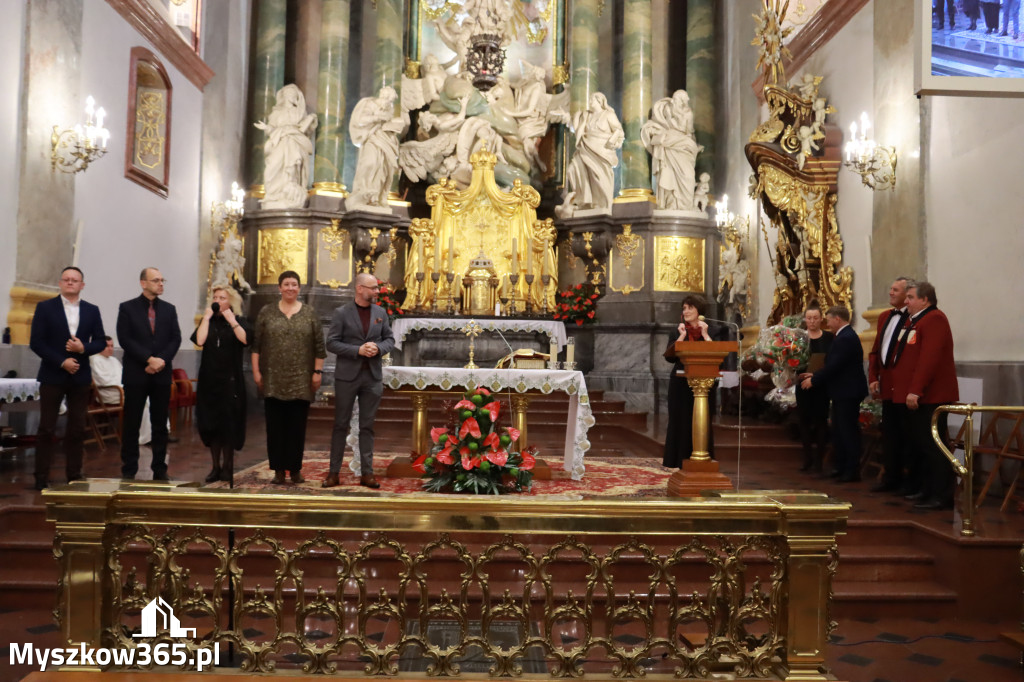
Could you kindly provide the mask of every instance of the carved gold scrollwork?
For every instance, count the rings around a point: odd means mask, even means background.
[[[340,219],[332,219],[330,226],[322,228],[319,232],[318,239],[319,246],[316,252],[316,278],[318,283],[335,289],[349,284],[352,278],[353,248],[350,231],[340,227]]]
[[[622,233],[616,236],[614,242],[615,246],[609,259],[609,289],[627,295],[643,289],[645,265],[644,252],[644,241],[642,237],[632,232],[632,224],[624,224]],[[632,269],[633,261],[639,256],[639,266],[638,271]]]
[[[630,268],[634,257],[642,242],[642,238],[638,235],[632,233],[632,228],[630,224],[624,224],[622,233],[616,236],[615,243],[618,251],[626,268]]]
[[[342,249],[349,244],[349,231],[340,229],[340,219],[331,219],[331,227],[321,230],[320,235],[321,246],[329,253],[331,262],[336,262]]]
[[[303,276],[308,272],[307,231],[303,229],[287,228],[271,228],[259,230],[258,257],[258,284],[276,284],[279,274],[287,270],[293,270]]]

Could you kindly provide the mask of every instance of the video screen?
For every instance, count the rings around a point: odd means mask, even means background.
[[[1004,0],[997,2],[974,0],[932,0],[931,75],[991,78],[1024,78],[1024,34],[1021,30],[1022,0]]]

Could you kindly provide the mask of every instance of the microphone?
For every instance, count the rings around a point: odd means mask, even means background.
[[[736,339],[739,343],[739,327],[737,323],[729,321],[712,318],[707,318],[703,315],[700,315],[698,319],[702,321],[719,323],[727,325],[731,328],[735,329],[736,333]]]
[[[742,470],[741,466],[742,460],[742,445],[744,438],[744,434],[742,428],[742,415],[743,395],[742,384],[740,378],[740,368],[737,366],[736,371],[737,379],[738,398],[737,433],[737,458],[736,481],[737,489],[740,489],[740,478]],[[739,364],[739,358],[741,346],[739,327],[737,323],[726,320],[722,320],[710,318],[700,315],[699,320],[724,324],[736,330],[737,354],[737,365]]]
[[[220,303],[215,301],[211,303],[211,309],[214,314],[218,313],[220,309]]]

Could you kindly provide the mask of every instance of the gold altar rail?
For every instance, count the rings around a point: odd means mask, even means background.
[[[964,480],[962,499],[962,519],[961,535],[970,537],[976,535],[974,524],[975,505],[974,501],[973,470],[974,447],[973,438],[973,414],[978,413],[1024,413],[1024,406],[980,406],[973,404],[950,404],[939,406],[932,415],[931,432],[932,437],[955,470]],[[958,461],[947,446],[938,426],[938,421],[942,413],[963,415],[965,420],[962,430],[964,435],[963,444],[965,455],[963,465]],[[982,501],[979,497],[978,505]]]
[[[698,498],[461,497],[416,495],[264,493],[94,480],[43,491],[48,519],[56,524],[54,551],[61,567],[56,616],[66,643],[136,648],[142,608],[161,596],[186,628],[196,628],[196,637],[184,640],[189,653],[215,642],[239,655],[241,671],[265,673],[290,667],[332,675],[434,675],[476,677],[534,674],[549,677],[684,677],[723,674],[728,678],[824,679],[825,647],[831,629],[832,582],[838,562],[836,536],[844,533],[850,506],[821,494],[802,492],[718,492]],[[174,641],[162,629],[150,643]]]

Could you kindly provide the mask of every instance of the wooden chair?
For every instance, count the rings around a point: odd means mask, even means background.
[[[124,395],[123,388],[119,386],[103,387],[106,388],[116,388],[119,395],[118,403],[105,404],[101,399],[97,387],[94,382],[91,386],[89,403],[87,414],[87,427],[92,434],[92,438],[86,439],[85,443],[97,443],[101,450],[105,450],[105,440],[114,438],[120,448],[123,419]]]
[[[976,508],[982,504],[990,487],[1000,472],[1002,463],[1006,459],[1024,463],[1024,432],[1021,427],[1024,423],[1024,413],[993,413],[982,431],[978,444],[973,448],[975,455],[982,454],[996,455],[996,460],[983,487],[975,501]],[[1024,466],[1019,466],[1004,498],[1000,511],[1005,511],[1014,495]]]
[[[195,385],[198,379],[190,379],[184,369],[172,369],[172,388],[169,409],[171,425],[171,433],[177,433],[177,414],[179,409],[184,409],[184,424],[190,424],[192,420],[192,411],[196,403],[196,396]]]

